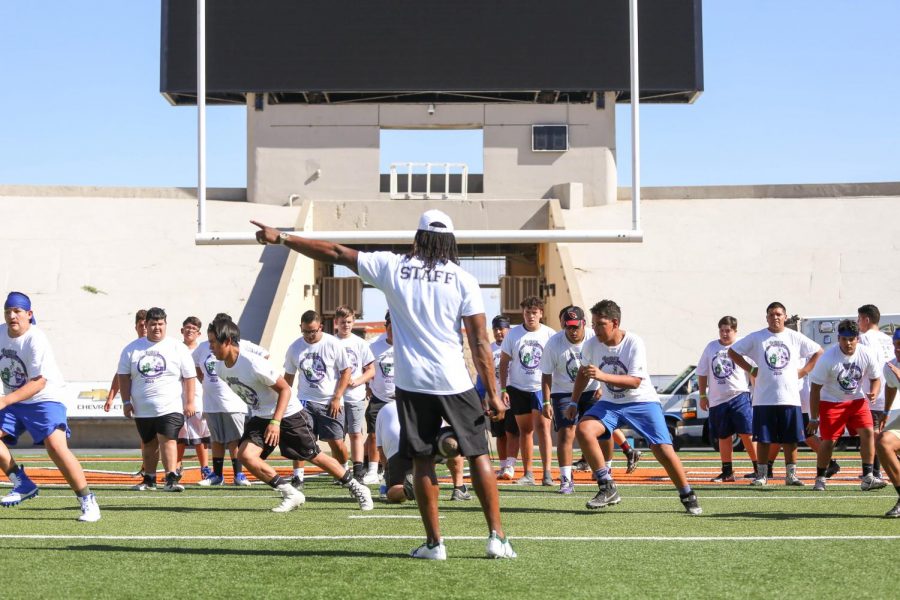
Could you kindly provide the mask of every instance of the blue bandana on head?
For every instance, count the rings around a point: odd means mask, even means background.
[[[10,292],[4,305],[4,309],[15,308],[19,308],[24,310],[31,311],[31,302],[28,296],[19,292]],[[37,324],[33,314],[30,320],[30,324]]]
[[[894,331],[892,340],[893,339],[895,341],[900,341],[900,328],[899,328]]]

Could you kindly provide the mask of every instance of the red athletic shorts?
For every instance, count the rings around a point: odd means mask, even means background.
[[[838,402],[820,402],[820,420],[819,429],[821,438],[825,440],[836,440],[840,438],[846,426],[851,431],[873,427],[873,420],[867,399],[859,399],[850,401]]]

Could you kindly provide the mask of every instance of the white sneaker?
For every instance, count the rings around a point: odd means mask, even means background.
[[[379,485],[380,479],[377,472],[367,472],[363,478],[361,482],[365,485]]]
[[[271,509],[274,512],[281,513],[288,512],[300,506],[305,503],[305,497],[303,493],[297,490],[289,483],[284,483],[277,488],[282,495],[283,500],[279,505]]]
[[[368,511],[373,510],[374,506],[371,494],[371,490],[367,487],[361,484],[355,480],[351,479],[351,481],[344,486],[349,490],[350,495],[358,501],[360,509],[363,511]]]
[[[826,491],[826,477],[817,477],[813,487],[813,491]]]
[[[869,491],[881,489],[886,487],[886,483],[882,478],[878,478],[871,474],[867,474],[862,480],[859,488],[863,491]]]
[[[515,471],[514,467],[510,466],[506,466],[501,469],[498,474],[497,477],[498,480],[510,480],[514,479]]]
[[[768,482],[767,477],[761,476],[757,476],[752,480],[750,485],[757,487],[766,486]]]
[[[806,485],[793,473],[788,473],[785,478],[785,486],[793,486],[802,487]]]
[[[426,542],[421,545],[410,552],[411,558],[430,560],[446,560],[447,558],[446,548],[442,538],[436,545],[431,546]]]
[[[517,556],[510,543],[508,538],[501,540],[496,532],[492,531],[488,539],[486,550],[486,554],[488,558],[516,558]]]
[[[80,498],[79,499],[81,506],[81,516],[79,516],[77,520],[81,522],[96,522],[100,520],[101,516],[100,509],[96,499],[95,495],[92,493],[87,496]]]

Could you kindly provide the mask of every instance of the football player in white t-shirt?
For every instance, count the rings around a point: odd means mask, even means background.
[[[340,306],[335,309],[334,328],[335,326],[335,336],[344,347],[351,365],[351,377],[344,395],[345,428],[350,442],[350,458],[353,463],[354,477],[362,483],[366,475],[366,466],[364,462],[364,444],[366,434],[363,430],[365,423],[366,395],[366,385],[375,374],[375,364],[369,343],[353,333],[353,325],[355,321],[355,310],[347,306]],[[373,484],[378,483],[376,474],[375,481],[370,480],[364,483]]]
[[[879,327],[881,312],[875,305],[867,304],[858,308],[858,315],[857,322],[860,332],[859,343],[869,349],[877,359],[881,361],[883,366],[893,358],[893,348],[891,336],[881,331]],[[879,373],[881,386],[879,393],[871,407],[873,419],[877,425],[883,415],[886,389],[884,376],[880,368]],[[876,456],[873,468],[873,476],[877,478],[881,477],[880,459]],[[864,391],[868,391],[868,382],[864,382]]]
[[[105,412],[110,412],[115,398],[119,393],[119,382],[118,373],[114,373],[107,396],[106,402],[103,408]],[[138,339],[146,336],[146,315],[147,311],[144,309],[140,309],[135,313],[134,328]]]
[[[193,447],[195,451],[200,467],[200,481],[207,479],[213,472],[209,465],[207,446],[210,442],[210,433],[204,415],[203,394],[202,385],[195,384],[194,389],[195,395],[194,399],[195,413],[192,417],[186,419],[184,424],[179,432],[177,442],[177,472],[180,478],[183,471],[183,458],[187,447]],[[182,340],[185,345],[192,354],[199,344],[199,338],[202,328],[202,322],[196,316],[189,316],[183,322],[181,330]]]
[[[757,486],[767,485],[769,476],[768,465],[762,459],[770,456],[770,445],[781,444],[784,449],[786,468],[785,486],[801,486],[805,484],[796,476],[797,444],[805,439],[799,381],[811,372],[822,353],[822,348],[812,340],[797,332],[786,328],[787,309],[779,302],[771,302],[766,309],[767,328],[752,333],[734,343],[728,350],[728,355],[737,366],[749,372],[755,379],[752,402],[753,406],[753,439],[757,442],[758,474],[751,484]],[[755,366],[746,361],[745,356],[752,360]],[[805,360],[804,366],[798,366]]]
[[[598,380],[602,386],[602,398],[581,417],[576,430],[579,443],[592,469],[599,488],[597,494],[585,505],[590,509],[598,509],[617,504],[621,501],[612,473],[605,461],[597,438],[609,438],[613,430],[627,423],[648,442],[655,457],[664,468],[678,491],[682,505],[690,515],[701,515],[702,511],[697,498],[688,481],[680,460],[674,449],[659,399],[649,377],[646,352],[643,340],[631,332],[620,329],[621,308],[613,300],[602,300],[591,307],[592,321],[595,337],[584,343],[583,350],[583,366],[579,369],[573,386],[572,397],[580,397],[591,380]]]
[[[378,413],[389,403],[395,401],[394,366],[393,332],[389,311],[386,311],[384,324],[385,333],[371,343],[370,350],[374,357],[375,375],[368,384],[369,392],[369,402],[365,412],[365,416],[367,428],[366,453],[369,461],[367,472],[363,480],[366,485],[379,482],[378,470],[380,457],[376,436],[376,426]]]
[[[551,399],[543,397],[541,363],[545,345],[556,331],[542,323],[544,303],[537,295],[524,298],[521,303],[523,323],[510,329],[501,346],[500,376],[501,398],[514,414],[519,432],[519,441],[524,473],[517,483],[525,485],[535,485],[532,469],[533,451],[533,434],[536,434],[543,468],[542,486],[552,486],[551,464],[552,442],[550,429],[552,412]]]
[[[492,365],[483,302],[477,280],[459,266],[458,252],[451,219],[441,211],[429,210],[421,216],[412,247],[406,255],[383,252],[362,252],[331,242],[301,238],[251,220],[260,229],[255,236],[263,244],[282,244],[313,259],[344,266],[358,273],[362,280],[378,288],[385,294],[393,322],[396,371],[396,401],[402,426],[401,451],[413,456],[415,493],[426,532],[426,542],[410,553],[415,558],[445,561],[447,554],[440,532],[437,482],[434,467],[435,444],[444,418],[450,423],[456,434],[462,454],[468,457],[472,479],[490,531],[486,549],[487,556],[494,558],[514,558],[515,554],[502,528],[497,487],[488,453],[486,434],[486,414],[496,421],[503,418],[505,410],[498,398],[492,378]],[[474,389],[463,355],[463,326],[477,372],[486,383],[486,410]]]
[[[0,377],[4,394],[0,398],[0,467],[13,485],[12,490],[0,499],[0,506],[11,507],[38,495],[39,489],[12,456],[8,447],[16,444],[20,435],[27,431],[35,444],[43,444],[52,460],[78,497],[82,513],[78,520],[84,522],[96,522],[102,517],[94,494],[90,491],[81,464],[68,447],[67,439],[70,433],[67,423],[66,407],[61,400],[64,383],[47,338],[36,325],[30,299],[22,292],[10,292],[4,304],[4,325],[0,325]]]
[[[897,456],[900,452],[900,429],[885,429],[887,419],[900,387],[900,329],[896,329],[893,334],[892,339],[894,358],[884,366],[883,373],[887,387],[885,397],[885,406],[884,413],[875,424],[875,428],[878,433],[876,440],[876,450],[885,471],[900,497],[900,461]],[[900,518],[900,498],[894,507],[885,514],[886,517],[895,518]]]

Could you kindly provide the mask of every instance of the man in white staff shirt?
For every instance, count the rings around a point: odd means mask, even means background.
[[[551,464],[552,442],[550,433],[551,421],[550,399],[543,396],[541,364],[545,344],[556,332],[542,323],[544,302],[536,296],[529,296],[520,303],[524,323],[510,329],[501,346],[500,379],[502,400],[515,415],[519,433],[520,450],[525,474],[516,482],[523,485],[535,485],[532,469],[533,453],[533,433],[537,435],[543,470],[542,485],[552,486]]]
[[[786,467],[785,486],[804,486],[803,482],[796,476],[797,444],[805,439],[799,381],[811,372],[823,351],[817,343],[801,334],[785,327],[786,309],[780,302],[771,302],[766,309],[767,328],[755,332],[735,342],[728,350],[728,355],[736,365],[756,378],[753,396],[753,439],[757,444],[758,465],[756,478],[750,484],[756,486],[763,486],[768,484],[768,465],[764,459],[769,457],[770,444],[781,444],[784,450]],[[750,358],[756,366],[752,366],[744,357]],[[797,366],[805,360],[804,367]]]
[[[134,418],[141,441],[145,470],[142,482],[132,488],[139,491],[156,489],[157,452],[161,458],[166,474],[164,492],[180,492],[184,490],[175,471],[177,462],[177,436],[186,418],[194,415],[194,389],[196,373],[190,352],[183,343],[166,337],[167,317],[163,309],[156,307],[147,310],[147,337],[136,339],[124,348],[120,356],[118,372],[125,417]]]
[[[874,427],[870,405],[878,395],[882,365],[881,361],[859,343],[859,329],[855,321],[843,320],[838,325],[838,344],[824,352],[810,375],[810,419],[807,430],[812,435],[818,427],[821,439],[817,453],[817,475],[813,490],[826,491],[826,473],[836,441],[841,437],[845,428],[854,430],[859,434],[863,474],[861,485],[862,491],[875,490],[885,487],[885,482],[873,476],[874,448]],[[863,381],[870,381],[869,392],[863,392]]]
[[[370,349],[374,357],[375,375],[368,384],[370,395],[369,401],[365,414],[367,429],[366,452],[369,458],[368,468],[362,483],[368,485],[377,484],[379,480],[378,469],[380,450],[379,452],[376,436],[377,415],[387,404],[395,401],[393,332],[389,310],[385,315],[385,333],[370,344]]]
[[[257,222],[257,240],[262,243],[282,244],[313,259],[344,266],[358,273],[363,280],[385,293],[393,322],[396,371],[395,382],[396,401],[401,424],[400,451],[413,458],[415,496],[426,532],[426,542],[411,552],[413,558],[445,560],[448,553],[441,537],[438,509],[438,488],[434,465],[435,446],[444,418],[449,422],[458,439],[461,454],[468,458],[472,477],[490,533],[485,554],[492,558],[514,558],[515,554],[502,529],[497,488],[488,453],[485,412],[495,421],[503,418],[504,410],[496,395],[482,297],[476,279],[459,267],[458,252],[451,219],[440,211],[430,209],[421,216],[412,247],[406,255],[384,252],[366,253],[331,242],[308,239],[282,232]],[[463,356],[462,333],[463,324],[476,370],[486,384],[487,412],[475,391]]]
[[[740,437],[756,471],[757,467],[757,454],[751,439],[752,431],[752,409],[748,378],[745,371],[735,367],[733,360],[728,357],[728,350],[737,338],[737,319],[731,316],[724,316],[718,322],[719,338],[706,345],[697,366],[700,407],[709,411],[710,438],[717,439],[722,466],[722,472],[711,481],[716,482],[734,482],[732,436],[736,434]]]
[[[320,453],[309,414],[298,400],[292,396],[291,387],[276,371],[269,361],[255,354],[242,352],[240,346],[240,329],[231,321],[214,321],[214,332],[211,336],[211,347],[218,360],[215,368],[218,375],[249,407],[251,416],[242,437],[238,457],[252,474],[282,494],[282,501],[272,512],[287,512],[303,504],[306,496],[279,475],[265,460],[277,446],[285,458],[311,461],[340,482],[358,502],[361,510],[373,510],[370,490],[352,479],[352,473],[330,456]]]
[[[881,331],[879,327],[881,313],[877,306],[871,304],[867,304],[858,308],[859,343],[868,349],[880,362],[879,374],[881,387],[874,403],[870,406],[874,422],[877,423],[881,418],[884,412],[886,387],[883,368],[893,357],[893,345],[891,336]],[[881,479],[881,465],[877,455],[873,464],[873,476]],[[863,381],[863,391],[869,392],[869,382]]]
[[[335,336],[344,348],[351,366],[351,378],[344,393],[345,428],[350,441],[350,457],[353,463],[354,478],[362,483],[366,473],[366,466],[364,462],[364,446],[366,433],[364,433],[366,401],[366,383],[370,381],[375,373],[374,359],[368,342],[353,333],[355,318],[355,310],[347,306],[340,306],[335,309]]]

